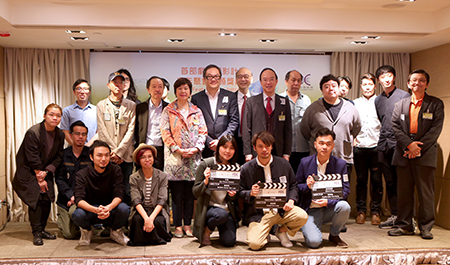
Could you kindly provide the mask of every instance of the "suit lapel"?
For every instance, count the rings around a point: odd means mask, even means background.
[[[419,110],[418,121],[418,128],[417,132],[418,140],[421,136],[422,138],[422,133],[421,128],[422,130],[423,114],[427,111],[429,111],[430,103],[429,99],[430,100],[429,96],[425,93],[420,111]]]
[[[202,104],[203,102],[204,106],[206,106],[207,113],[206,113],[210,118],[213,122],[214,121],[213,116],[211,110],[211,108],[208,96],[206,93],[206,87],[202,94],[201,100],[203,101]],[[205,113],[202,114],[205,115]]]
[[[410,132],[410,115],[409,113],[411,101],[411,97],[410,96],[409,101],[404,101],[404,103],[402,107],[402,111],[400,115],[404,114],[403,115],[405,116],[403,120],[402,120],[405,131],[408,135]],[[400,104],[399,102],[398,104]]]

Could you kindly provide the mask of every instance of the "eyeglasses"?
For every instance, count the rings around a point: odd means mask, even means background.
[[[77,87],[76,86],[75,91],[80,92],[89,92],[90,90],[90,88],[86,87]]]
[[[244,75],[239,75],[238,74],[237,79],[249,79],[250,77],[250,76],[246,74]]]
[[[130,82],[130,78],[126,77],[125,78],[125,82]]]
[[[72,135],[78,136],[82,135],[83,136],[87,136],[87,132],[72,132]]]
[[[209,80],[214,80],[212,79],[218,80],[222,78],[220,77],[222,76],[218,75],[213,76],[210,75],[206,76],[206,79]]]

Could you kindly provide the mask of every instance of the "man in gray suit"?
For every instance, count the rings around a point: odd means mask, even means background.
[[[418,222],[421,238],[426,239],[434,239],[431,230],[435,221],[434,208],[434,180],[437,161],[437,140],[442,130],[444,118],[444,105],[441,99],[425,94],[430,78],[428,73],[421,69],[411,72],[408,78],[408,86],[412,91],[412,96],[401,100],[396,105],[392,116],[393,130],[397,142],[393,158],[393,163],[397,168],[397,185],[398,215],[397,220],[398,228],[388,231],[389,236],[414,235],[414,229],[412,221],[414,213],[414,192],[416,187],[419,200]]]
[[[291,111],[289,103],[286,97],[282,97],[275,93],[278,78],[274,70],[270,68],[266,68],[261,71],[259,78],[261,85],[263,89],[263,93],[248,99],[244,113],[242,134],[244,146],[244,153],[246,161],[250,161],[255,154],[252,150],[251,141],[253,135],[262,131],[269,131],[275,138],[275,142],[272,150],[272,154],[284,158],[288,161],[291,154],[292,140],[292,126]]]
[[[205,147],[202,154],[204,158],[211,157],[213,156],[216,150],[218,141],[223,135],[230,135],[234,136],[239,126],[238,107],[236,96],[233,92],[220,88],[222,74],[220,69],[217,65],[209,64],[203,71],[203,80],[206,86],[205,90],[199,92],[192,96],[191,102],[196,105],[202,110],[206,125],[207,125],[208,134]]]

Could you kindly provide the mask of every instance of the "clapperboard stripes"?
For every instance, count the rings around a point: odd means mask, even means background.
[[[315,183],[312,190],[312,199],[343,199],[343,191],[341,178],[340,174],[319,174],[315,177],[314,175]]]
[[[287,183],[259,183],[260,190],[255,200],[255,206],[257,209],[278,208],[282,208],[286,202],[286,191]]]
[[[216,165],[211,166],[211,175],[208,188],[211,190],[221,190],[238,191],[240,182],[240,165]]]

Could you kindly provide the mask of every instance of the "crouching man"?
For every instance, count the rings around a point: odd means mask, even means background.
[[[90,148],[89,152],[92,163],[85,168],[79,171],[76,176],[76,184],[74,194],[76,203],[78,207],[72,215],[73,222],[81,228],[81,237],[78,245],[89,245],[93,234],[91,227],[94,224],[101,224],[112,227],[110,235],[111,239],[122,245],[126,245],[129,240],[122,232],[122,227],[126,226],[130,210],[126,204],[122,202],[124,195],[124,189],[123,178],[120,167],[114,164],[110,163],[111,150],[107,143],[102,141],[96,140]]]

